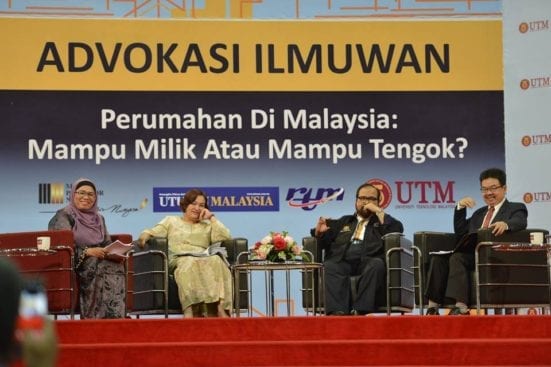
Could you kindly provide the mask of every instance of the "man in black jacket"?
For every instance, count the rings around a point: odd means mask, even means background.
[[[347,215],[336,220],[320,217],[311,234],[318,238],[320,245],[326,252],[324,263],[325,281],[325,314],[332,315],[365,314],[376,310],[376,298],[384,290],[385,280],[385,257],[382,236],[392,232],[403,232],[403,226],[401,222],[387,214],[379,207],[380,199],[380,193],[378,189],[370,184],[363,184],[356,190],[355,211],[354,215]],[[361,275],[357,291],[357,299],[351,305],[350,277],[356,275]]]
[[[505,197],[507,191],[505,171],[497,168],[491,168],[482,172],[479,177],[483,199],[486,205],[476,210],[468,220],[467,217],[467,208],[474,208],[476,204],[473,198],[465,197],[459,200],[454,211],[454,230],[459,244],[452,255],[432,255],[429,269],[426,294],[429,300],[427,315],[438,315],[438,308],[443,302],[445,297],[455,300],[455,307],[450,311],[450,315],[469,315],[468,307],[471,290],[471,282],[470,275],[474,268],[475,263],[474,252],[476,245],[476,234],[479,228],[489,228],[496,237],[508,231],[518,231],[527,228],[527,208],[523,203],[509,202]]]

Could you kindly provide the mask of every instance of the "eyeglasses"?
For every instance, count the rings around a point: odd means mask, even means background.
[[[501,186],[482,187],[480,189],[481,193],[491,193],[495,192],[499,189],[503,187],[503,185],[499,185]]]
[[[359,196],[358,195],[357,200],[362,201],[378,201],[378,199],[377,197],[369,196],[370,197],[364,196]]]
[[[86,196],[90,198],[95,198],[96,196],[97,195],[93,192],[81,191],[76,191],[75,193],[80,196],[82,197]]]

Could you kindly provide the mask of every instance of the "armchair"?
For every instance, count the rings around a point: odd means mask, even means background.
[[[40,231],[0,233],[0,256],[6,256],[16,263],[24,277],[39,278],[44,284],[48,299],[48,312],[54,316],[68,314],[73,319],[75,313],[79,312],[78,299],[78,283],[74,267],[74,255],[75,249],[73,233],[71,230],[46,230]],[[37,237],[50,236],[50,250],[37,250]],[[125,243],[132,242],[132,236],[128,234],[114,234],[110,236],[113,241],[118,239]],[[127,309],[132,307],[132,299],[127,297]],[[131,293],[132,282],[127,284],[127,295]],[[127,263],[127,267],[131,267],[131,263]]]
[[[477,246],[475,252],[477,263],[475,269],[471,274],[471,295],[469,304],[472,308],[478,304],[480,308],[494,308],[523,307],[530,304],[549,304],[549,287],[526,287],[530,283],[549,284],[549,266],[537,269],[535,265],[547,264],[547,257],[542,251],[538,254],[518,251],[494,251],[489,244],[530,243],[530,232],[543,232],[548,235],[548,230],[536,229],[527,229],[515,232],[507,232],[496,238],[489,229],[479,229],[477,233]],[[440,232],[421,231],[414,234],[414,243],[421,251],[423,260],[421,264],[422,284],[427,284],[426,279],[430,262],[429,252],[443,250],[454,250],[457,240],[456,235],[452,233]],[[446,306],[452,305],[452,300],[445,301]],[[507,268],[511,264],[521,264],[513,268]]]
[[[39,278],[44,284],[48,299],[48,305],[49,313],[56,315],[61,314],[69,314],[72,319],[76,308],[77,293],[76,278],[73,268],[74,254],[74,242],[72,230],[62,231],[41,231],[4,233],[0,234],[0,256],[6,256],[16,263],[23,276],[29,278]],[[46,236],[50,237],[50,250],[37,250],[37,237]]]
[[[132,295],[133,301],[133,307],[130,313],[138,317],[141,315],[164,314],[166,319],[169,314],[179,314],[183,312],[178,296],[177,285],[172,274],[169,270],[168,263],[168,240],[164,237],[152,237],[146,244],[144,248],[131,252],[132,263],[133,267],[128,273],[129,281],[133,283]],[[228,261],[231,265],[235,264],[239,253],[248,251],[248,241],[244,238],[234,238],[221,243],[228,251]],[[236,297],[240,297],[240,307],[247,309],[248,301],[246,293],[241,294],[234,294],[234,305]],[[247,289],[247,278],[242,276],[241,289]]]
[[[415,279],[421,280],[420,274],[414,277],[414,272],[419,272],[420,254],[411,241],[407,239],[400,233],[389,233],[383,237],[385,252],[387,269],[386,282],[386,299],[377,300],[380,311],[389,314],[393,312],[411,312],[414,307],[414,293],[417,292],[421,295],[422,287]],[[324,302],[323,284],[319,284],[319,275],[316,273],[314,277],[314,284],[312,284],[311,277],[303,275],[302,281],[303,307],[308,310],[312,310],[312,291],[313,287],[321,287],[323,292],[315,292],[321,295],[319,302],[320,308],[323,308]],[[304,249],[312,253],[314,257],[313,262],[323,262],[324,254],[315,237],[304,237],[302,240],[302,245]],[[351,299],[357,297],[356,291],[359,279],[358,275],[351,277]],[[422,310],[422,304],[419,305]]]

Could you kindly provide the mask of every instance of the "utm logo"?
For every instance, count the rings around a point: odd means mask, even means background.
[[[548,31],[550,28],[549,19],[540,19],[542,20],[538,20],[527,22],[523,22],[519,24],[518,28],[519,32],[523,34],[529,32],[533,32]]]
[[[545,192],[528,192],[523,195],[523,199],[526,204],[543,202],[551,202],[551,192],[547,192],[543,191]]]
[[[379,190],[380,194],[380,201],[379,206],[384,209],[388,207],[392,200],[392,192],[389,184],[385,181],[381,179],[376,178],[366,181],[370,184]]]
[[[523,90],[527,90],[530,86],[530,81],[527,79],[522,79],[520,83],[520,88]]]
[[[63,204],[64,200],[64,191],[65,183],[39,183],[38,188],[39,204]]]

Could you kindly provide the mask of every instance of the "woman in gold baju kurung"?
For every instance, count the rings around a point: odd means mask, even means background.
[[[206,195],[199,189],[191,189],[179,202],[184,216],[167,216],[152,228],[144,230],[140,236],[140,241],[142,245],[152,236],[167,237],[169,249],[169,269],[173,271],[178,288],[179,297],[185,317],[202,316],[203,309],[206,305],[207,315],[223,317],[230,314],[232,306],[232,280],[231,273],[224,259],[220,255],[202,256],[178,256],[191,253],[200,254],[204,253],[211,244],[232,238],[229,229],[220,222],[208,208]]]

